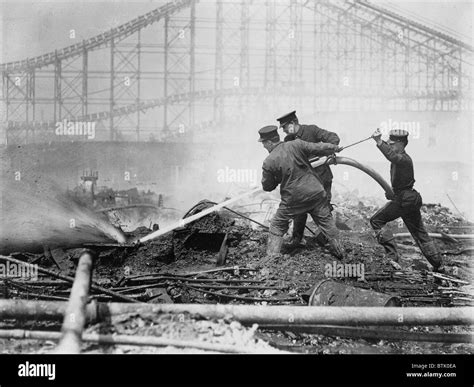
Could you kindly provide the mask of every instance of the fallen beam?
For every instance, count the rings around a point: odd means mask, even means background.
[[[109,290],[93,283],[91,285],[91,289],[108,295],[120,300],[134,303],[138,303],[138,301],[134,299]],[[37,268],[38,272],[57,278],[70,283],[74,283],[74,278],[69,276],[62,275],[49,270],[38,266]],[[17,264],[21,265],[25,264],[25,262],[6,256],[0,255],[0,260],[8,261]]]
[[[87,342],[95,343],[103,345],[129,345],[138,346],[165,347],[169,346],[179,348],[190,348],[207,351],[226,353],[286,353],[272,348],[265,350],[250,350],[246,347],[212,343],[208,343],[196,341],[187,341],[175,339],[170,339],[151,336],[141,336],[90,334],[82,334],[82,341]],[[59,340],[62,336],[60,332],[38,331],[31,331],[19,329],[13,329],[11,330],[0,330],[0,338],[12,339],[47,340]]]
[[[215,304],[160,304],[100,303],[89,303],[86,308],[89,321],[101,321],[115,315],[134,313],[171,313],[175,314],[188,313],[206,318],[219,319],[230,317],[244,324],[286,324],[290,323],[296,325],[394,325],[398,326],[431,325],[474,325],[474,307],[454,307],[450,308],[434,307],[338,307],[326,306],[320,307],[277,305],[279,306]],[[66,308],[66,302],[52,301],[0,300],[0,319],[9,319],[34,318],[38,320],[44,318],[57,318],[64,315]]]
[[[222,208],[243,198],[251,195],[260,191],[260,188],[256,188],[252,190],[228,200],[221,203],[213,206],[196,214],[186,218],[182,219],[178,222],[172,225],[166,227],[162,229],[158,230],[139,239],[138,242],[143,243],[155,239],[168,233],[180,227],[182,227],[216,211],[220,210]]]
[[[75,275],[75,280],[72,287],[62,327],[62,338],[55,352],[61,354],[76,354],[80,353],[81,347],[81,339],[82,333],[86,324],[86,308],[91,282],[94,257],[92,251],[86,251],[80,256]]]

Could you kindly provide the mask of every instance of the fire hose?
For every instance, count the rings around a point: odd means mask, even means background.
[[[362,171],[367,174],[375,180],[382,188],[389,197],[394,195],[393,191],[391,187],[385,179],[377,172],[371,168],[353,159],[345,157],[337,156],[326,156],[315,160],[310,161],[313,168],[326,164],[327,165],[333,165],[342,164],[351,166]]]
[[[367,174],[375,180],[384,190],[388,195],[393,196],[393,191],[391,187],[378,172],[367,166],[362,164],[355,160],[349,158],[332,155],[333,156],[328,156],[322,157],[316,160],[310,161],[313,168],[317,167],[324,164],[331,165],[343,164],[351,166]],[[164,229],[156,231],[139,239],[138,242],[143,243],[157,238],[177,228],[185,225],[199,219],[204,216],[225,207],[230,204],[250,195],[260,191],[260,189],[255,189],[228,200],[213,206],[203,211],[181,220],[178,223],[171,225]]]

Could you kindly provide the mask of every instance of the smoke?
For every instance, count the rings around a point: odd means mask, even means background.
[[[43,180],[32,185],[20,181],[4,182],[1,187],[2,201],[2,219],[0,231],[0,251],[7,252],[25,250],[34,251],[41,250],[44,245],[52,247],[78,247],[86,243],[111,243],[115,242],[124,243],[125,239],[123,234],[105,220],[86,208],[81,207],[67,198],[53,183]]]

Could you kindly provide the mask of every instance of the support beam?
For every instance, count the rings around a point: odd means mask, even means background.
[[[163,112],[163,130],[165,134],[168,130],[168,84],[169,76],[168,72],[169,50],[170,46],[169,39],[169,25],[170,19],[167,14],[164,21],[164,63],[163,68],[164,66],[163,77],[163,95],[164,99]]]
[[[57,52],[56,50],[56,55],[54,67],[54,109],[53,118],[55,122],[62,121],[62,111],[61,106],[62,108],[61,77],[61,62],[58,58]]]
[[[83,49],[82,60],[83,58],[82,65],[82,115],[85,116],[88,114],[88,52],[84,45]],[[85,45],[85,41],[83,44]]]
[[[113,115],[114,103],[114,91],[115,71],[114,67],[115,65],[114,61],[115,45],[115,41],[112,37],[110,44],[110,96],[109,111],[110,115],[109,120],[110,141],[114,141],[116,136],[115,137],[114,119]]]
[[[195,94],[194,96],[195,88],[195,42],[196,8],[196,2],[197,1],[193,0],[191,4],[190,15],[190,40],[189,55],[190,59],[189,78],[189,90],[190,96],[188,104],[189,116],[188,122],[189,130],[193,131],[195,122]]]
[[[141,30],[138,30],[137,35],[138,33],[137,50],[137,64],[136,73],[137,91],[136,102],[137,106],[136,119],[136,140],[140,142],[140,127],[141,123],[140,121],[141,115],[141,111],[139,107],[141,103],[141,56],[142,52],[141,41]]]
[[[222,0],[216,0],[216,27],[215,32],[216,36],[215,51],[215,63],[214,86],[214,121],[221,123],[223,116],[223,103],[222,99],[219,95],[219,93],[223,88],[223,54],[224,50],[223,43],[223,4]]]

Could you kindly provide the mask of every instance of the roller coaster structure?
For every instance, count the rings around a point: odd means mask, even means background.
[[[97,140],[158,141],[176,140],[205,127],[218,132],[227,124],[242,124],[265,108],[283,106],[307,106],[316,111],[330,112],[365,111],[472,111],[473,104],[471,87],[473,47],[458,38],[386,8],[361,0],[217,0],[213,1],[175,0],[117,27],[79,43],[33,58],[1,64],[3,119],[9,143],[60,141],[55,134],[56,123],[64,121],[96,122]]]

